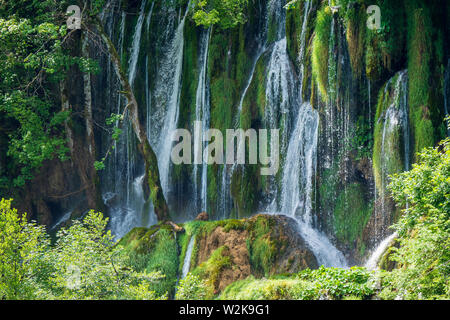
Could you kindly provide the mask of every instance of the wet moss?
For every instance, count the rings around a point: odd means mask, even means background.
[[[364,58],[363,60],[364,55],[365,33],[367,28],[366,23],[367,15],[363,6],[354,6],[347,11],[349,11],[348,16],[346,37],[348,45],[348,49],[353,73],[356,78],[361,78],[363,72],[364,64],[363,66]]]
[[[122,246],[130,257],[130,261],[137,269],[142,271],[144,269],[149,272],[155,271],[159,271],[165,276],[162,280],[157,282],[152,285],[152,290],[154,290],[160,295],[168,293],[170,297],[173,294],[176,283],[179,264],[177,248],[177,244],[170,226],[163,224],[159,224],[149,229],[143,228],[135,228],[119,241],[117,245]]]
[[[202,263],[193,270],[192,273],[206,280],[207,290],[207,297],[211,299],[217,292],[217,288],[220,275],[224,269],[232,267],[232,261],[229,252],[229,248],[226,246],[222,246],[215,250],[211,255],[208,260]]]
[[[312,61],[312,73],[314,80],[318,87],[322,99],[326,102],[328,95],[328,70],[329,44],[331,29],[331,25],[333,17],[330,8],[327,6],[323,6],[318,12],[317,14],[315,30],[315,34],[313,42]]]
[[[270,274],[278,251],[278,247],[276,241],[271,236],[271,232],[274,222],[270,217],[264,216],[257,216],[256,219],[248,220],[248,224],[247,229],[249,233],[249,237],[247,240],[247,249],[249,253],[250,261],[252,270],[252,274],[258,274],[256,275],[266,276]]]
[[[372,207],[369,203],[368,199],[364,198],[365,191],[361,184],[357,183],[353,183],[345,188],[343,192],[341,192],[337,199],[334,211],[334,221],[335,233],[339,241],[350,245],[354,243],[357,239],[361,237],[364,229],[368,222],[372,213]]]
[[[429,147],[434,145],[435,137],[435,130],[431,119],[433,110],[430,104],[430,93],[432,89],[430,86],[432,50],[432,45],[430,39],[432,39],[432,25],[430,12],[428,7],[424,5],[424,1],[410,1],[408,4],[408,67],[410,80],[409,85],[409,95],[410,115],[414,140],[414,149],[415,153],[419,152],[425,147]]]

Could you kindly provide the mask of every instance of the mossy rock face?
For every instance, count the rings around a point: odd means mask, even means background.
[[[414,140],[414,152],[418,154],[423,148],[433,146],[438,139],[437,132],[435,128],[439,127],[442,117],[440,109],[441,102],[433,97],[438,89],[436,82],[434,88],[432,84],[436,81],[434,78],[434,72],[438,69],[435,54],[436,49],[440,50],[439,42],[437,38],[439,33],[434,29],[433,16],[432,11],[425,1],[416,0],[407,2],[408,20],[408,70],[410,79],[409,88],[409,102],[411,111],[410,115]],[[434,41],[437,46],[432,46]]]
[[[365,193],[362,185],[355,183],[346,187],[344,191],[339,196],[337,200],[334,212],[334,220],[335,232],[338,240],[344,243],[352,244],[357,240],[361,238],[365,227],[367,224],[372,213],[373,209],[368,200],[363,197]]]
[[[352,69],[353,73],[357,78],[361,78],[363,71],[365,35],[366,29],[367,29],[366,24],[367,14],[364,6],[357,6],[353,6],[353,7],[349,9],[346,36]]]
[[[393,253],[394,255],[397,249],[398,249],[400,245],[398,241],[394,241],[394,242],[386,251],[382,256],[378,264],[379,268],[383,270],[390,271],[394,270],[398,267],[398,263],[392,259]]]

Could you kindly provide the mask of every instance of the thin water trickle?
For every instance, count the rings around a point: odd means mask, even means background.
[[[191,260],[193,250],[195,241],[195,237],[196,236],[192,235],[189,242],[186,252],[183,264],[182,273],[182,279],[184,279],[186,277],[190,270]]]

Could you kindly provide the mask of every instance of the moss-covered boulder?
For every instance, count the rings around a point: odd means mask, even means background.
[[[246,278],[251,275],[258,277],[268,276],[281,273],[292,273],[308,268],[316,268],[318,265],[315,257],[297,231],[295,220],[284,216],[257,215],[248,219],[208,222],[194,221],[185,225],[187,232],[191,231],[195,237],[195,246],[191,261],[191,271],[205,279],[208,285],[211,297],[218,294],[229,284]],[[181,247],[187,246],[188,239],[185,240]]]

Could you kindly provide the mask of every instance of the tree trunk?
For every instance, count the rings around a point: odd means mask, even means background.
[[[95,24],[98,31],[108,50],[110,59],[114,67],[116,73],[119,79],[126,98],[128,103],[126,107],[128,110],[131,123],[139,142],[139,150],[142,154],[144,158],[146,171],[146,177],[150,191],[150,198],[154,206],[155,213],[159,221],[164,221],[169,219],[169,211],[163,192],[160,181],[157,158],[148,140],[146,131],[139,121],[138,109],[139,110],[137,101],[127,77],[121,65],[119,56],[114,45],[104,30],[101,22],[97,20]]]

